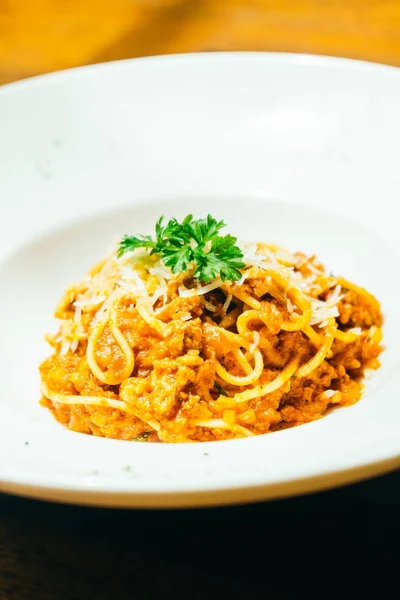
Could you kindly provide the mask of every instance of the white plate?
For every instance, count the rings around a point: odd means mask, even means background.
[[[400,72],[394,68],[329,58],[265,53],[222,53],[163,57],[125,61],[67,71],[6,86],[0,90],[0,283],[1,376],[0,381],[0,490],[64,502],[111,506],[154,507],[196,506],[253,501],[286,496],[334,486],[394,469],[400,465],[399,402],[400,330],[399,285],[400,109]],[[161,213],[179,216],[190,211],[224,216],[231,230],[246,238],[276,241],[295,250],[315,251],[330,268],[368,287],[382,302],[385,315],[385,349],[382,368],[370,379],[364,398],[353,407],[340,409],[317,422],[251,439],[184,445],[142,444],[101,439],[67,431],[39,403],[38,364],[48,351],[42,335],[53,328],[52,310],[63,289],[98,259],[118,234],[147,229]]]

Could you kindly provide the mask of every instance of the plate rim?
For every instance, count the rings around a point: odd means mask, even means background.
[[[65,78],[78,77],[84,74],[93,75],[102,71],[114,70],[118,68],[128,68],[132,65],[146,63],[150,64],[163,63],[182,63],[192,61],[210,60],[211,61],[232,59],[237,60],[245,60],[252,59],[270,62],[283,63],[309,67],[317,66],[341,68],[360,71],[369,71],[381,73],[397,73],[400,77],[400,66],[393,65],[367,60],[330,55],[294,52],[239,50],[230,50],[232,51],[186,52],[134,57],[77,66],[39,74],[26,77],[0,85],[0,96],[8,94],[29,88],[54,83]]]
[[[106,485],[90,487],[86,484],[75,482],[56,485],[40,481],[36,483],[33,480],[9,477],[0,479],[0,491],[39,499],[97,506],[144,508],[173,508],[214,506],[263,501],[294,496],[342,486],[396,470],[400,467],[400,452],[394,453],[387,452],[385,458],[379,457],[375,460],[353,466],[310,476],[302,476],[284,481],[276,481],[251,485],[245,483],[241,486],[185,491],[180,490],[160,491],[154,490],[146,492],[111,486],[107,489]],[[245,61],[260,60],[270,65],[286,64],[301,67],[343,68],[352,70],[377,73],[400,74],[400,68],[392,65],[336,56],[328,56],[316,54],[260,51],[225,51],[221,52],[198,52],[138,57],[75,67],[29,77],[0,86],[0,98],[7,94],[28,91],[39,86],[44,86],[71,81],[85,74],[93,76],[118,69],[125,69],[137,64],[177,63],[229,61]],[[78,499],[83,494],[86,500]],[[2,262],[7,256],[1,256]]]
[[[197,489],[182,491],[151,491],[147,492],[123,489],[109,489],[86,486],[53,485],[39,482],[20,483],[12,478],[0,479],[0,492],[22,497],[69,505],[108,508],[124,508],[157,510],[162,509],[186,509],[207,508],[265,502],[308,495],[335,489],[369,480],[382,475],[394,473],[400,469],[400,453],[398,455],[356,466],[323,473],[315,476],[307,476],[280,482],[263,483],[258,485],[228,486],[215,489]]]

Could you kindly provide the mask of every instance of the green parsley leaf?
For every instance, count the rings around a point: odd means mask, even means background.
[[[155,244],[151,237],[152,236],[145,236],[137,237],[133,236],[125,235],[122,239],[119,245],[117,253],[117,257],[120,258],[125,252],[132,251],[139,247],[147,248],[153,251]]]
[[[206,243],[214,238],[218,235],[219,230],[226,226],[224,221],[217,222],[210,214],[204,219],[200,219],[196,221],[190,221],[190,229],[191,237],[196,241],[198,245],[206,244]]]
[[[172,245],[169,247],[167,247],[163,253],[163,261],[166,266],[171,267],[173,273],[178,273],[187,271],[187,264],[191,261],[192,257],[191,249],[184,245],[176,246]]]
[[[219,235],[220,230],[226,226],[223,220],[218,221],[210,215],[202,219],[194,220],[193,215],[189,213],[180,224],[174,217],[164,226],[164,217],[159,218],[155,226],[155,238],[148,236],[133,236],[125,235],[121,241],[117,253],[119,258],[125,253],[140,247],[147,249],[150,253],[159,255],[166,266],[170,267],[173,273],[185,272],[194,264],[194,277],[205,283],[212,281],[220,277],[222,281],[236,281],[242,276],[240,269],[244,268],[245,264],[242,260],[243,254],[240,248],[236,245],[238,239],[228,234],[224,236]]]
[[[195,277],[209,281],[215,279],[219,276],[222,281],[235,281],[241,277],[241,272],[238,270],[246,265],[242,261],[243,254],[239,247],[235,246],[237,239],[229,234],[223,237],[215,237],[212,241],[210,251],[205,253],[199,249],[195,249],[194,254],[195,261],[198,266],[194,274]]]
[[[228,396],[227,392],[221,387],[219,383],[215,381],[214,384],[214,386],[221,395]]]

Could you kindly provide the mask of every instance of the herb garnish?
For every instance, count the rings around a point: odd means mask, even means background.
[[[149,437],[151,432],[147,432],[145,431],[137,437],[132,439],[132,441],[141,442],[147,441]]]
[[[221,395],[228,396],[227,392],[221,387],[219,383],[215,381],[214,384],[214,386]]]
[[[210,215],[203,219],[193,220],[193,215],[189,214],[181,223],[174,218],[169,220],[167,224],[163,224],[164,216],[158,220],[155,227],[155,238],[149,235],[145,236],[135,236],[125,235],[121,241],[117,253],[119,258],[126,252],[141,248],[147,249],[149,253],[159,255],[166,266],[170,267],[174,274],[186,271],[191,268],[195,268],[193,276],[202,282],[207,283],[219,277],[222,281],[236,281],[242,277],[240,269],[245,267],[242,250],[236,245],[237,238],[228,234],[223,236],[219,235],[220,230],[227,225],[222,221],[218,221]]]

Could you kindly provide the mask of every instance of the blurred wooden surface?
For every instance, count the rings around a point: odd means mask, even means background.
[[[33,75],[80,65],[137,56],[183,52],[219,50],[270,50],[335,55],[400,65],[400,0],[0,0],[0,83],[9,82]]]

